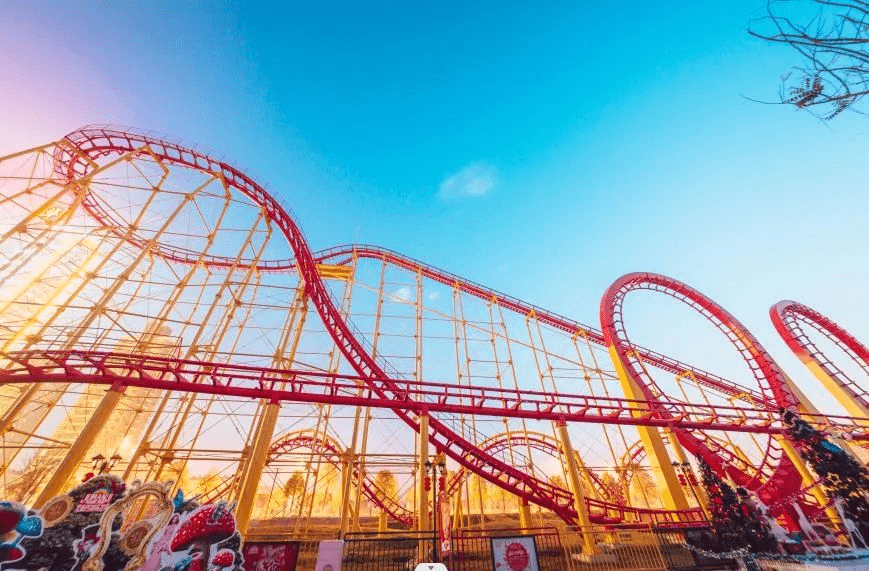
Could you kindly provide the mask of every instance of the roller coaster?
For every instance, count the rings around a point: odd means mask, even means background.
[[[432,526],[430,459],[440,457],[447,470],[441,497],[459,527],[500,512],[517,512],[524,526],[547,517],[578,525],[641,522],[677,526],[705,521],[703,496],[690,473],[698,458],[735,484],[751,490],[786,523],[794,503],[816,518],[830,505],[785,435],[779,411],[789,409],[859,449],[869,440],[866,383],[827,358],[814,339],[822,336],[869,374],[869,352],[855,337],[811,308],[787,300],[774,305],[769,315],[785,342],[841,403],[846,414],[821,414],[747,328],[715,301],[676,279],[646,272],[619,277],[602,296],[597,329],[384,248],[355,244],[313,252],[288,207],[238,168],[166,138],[128,128],[84,127],[52,143],[0,158],[0,432],[3,438],[2,479],[5,497],[40,507],[91,469],[92,458],[112,458],[125,479],[173,479],[209,500],[237,500],[238,529],[244,534],[270,519],[283,518],[307,527],[335,516],[341,532],[366,525],[365,513],[422,531]],[[642,292],[677,303],[716,328],[746,365],[738,382],[631,342],[625,322],[625,300]],[[500,507],[485,496],[501,494]]]

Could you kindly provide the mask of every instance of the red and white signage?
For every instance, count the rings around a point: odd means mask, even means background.
[[[534,536],[519,536],[515,537],[492,538],[491,542],[493,566],[494,571],[539,571],[535,540]]]
[[[111,503],[113,494],[110,490],[101,489],[86,495],[78,504],[75,511],[81,513],[100,513],[105,511]]]

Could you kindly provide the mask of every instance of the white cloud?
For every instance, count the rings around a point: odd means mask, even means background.
[[[497,180],[497,172],[494,166],[483,162],[475,162],[464,167],[441,182],[437,195],[441,200],[455,200],[464,198],[484,196],[490,193],[495,187]]]
[[[409,302],[411,299],[411,289],[405,286],[403,286],[395,290],[391,295],[391,300],[397,302]]]

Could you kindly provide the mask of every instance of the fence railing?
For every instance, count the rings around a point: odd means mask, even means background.
[[[449,571],[491,571],[493,567],[492,539],[522,536],[534,536],[539,571],[562,571],[566,569],[566,555],[558,529],[551,527],[542,528],[510,528],[479,530],[458,530],[451,535],[449,556],[443,557]]]
[[[583,528],[575,527],[567,529],[564,534],[564,541],[568,559],[568,568],[574,571],[619,571],[624,570],[653,571],[667,571],[669,567],[657,534],[649,526],[627,525],[625,526],[591,527]],[[593,549],[588,548],[593,543]]]
[[[432,561],[435,537],[434,532],[401,531],[403,532],[358,532],[345,534],[341,571],[412,571],[419,562]]]
[[[698,540],[685,535],[703,533],[702,529],[695,530],[656,528],[642,524],[634,523],[621,526],[577,527],[503,528],[480,530],[472,529],[456,530],[451,534],[448,548],[439,558],[450,571],[492,571],[497,559],[504,557],[504,548],[512,543],[523,544],[536,553],[538,569],[542,571],[718,571],[743,569],[746,564],[692,547]],[[395,531],[381,532],[351,532],[344,536],[342,571],[413,571],[419,563],[435,561],[433,554],[435,536],[433,532]],[[291,541],[299,547],[295,571],[315,571],[320,538],[308,537]],[[753,558],[753,568],[765,571],[799,571],[806,568],[806,561],[759,555]],[[280,543],[288,538],[259,538],[253,543]],[[493,554],[493,543],[497,552]]]

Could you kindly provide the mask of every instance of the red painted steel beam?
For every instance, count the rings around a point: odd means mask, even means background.
[[[415,273],[420,272],[424,277],[451,287],[455,287],[465,293],[486,301],[496,301],[501,307],[525,316],[533,314],[541,323],[573,335],[579,335],[587,337],[591,343],[605,347],[606,343],[602,331],[500,292],[480,285],[456,275],[433,267],[388,249],[369,245],[346,245],[320,251],[315,254],[317,260],[322,263],[346,264],[354,257],[382,260]],[[747,395],[759,403],[765,403],[766,397],[757,391],[694,366],[690,365],[649,349],[634,345],[634,350],[638,352],[643,362],[675,375],[690,373],[701,383],[728,396]]]
[[[8,360],[10,364],[0,371],[0,384],[15,384],[35,382],[85,383],[145,388],[287,402],[344,405],[391,409],[397,406],[396,399],[379,397],[375,394],[358,396],[359,376],[176,359],[168,357],[89,351],[32,351],[0,353],[0,359]],[[543,420],[647,426],[769,434],[781,434],[785,430],[779,422],[770,422],[770,416],[776,412],[761,408],[728,406],[690,405],[658,399],[657,403],[666,409],[676,407],[689,419],[673,419],[667,411],[636,418],[631,411],[646,402],[621,398],[503,388],[476,387],[455,384],[401,380],[393,381],[401,409],[419,413],[473,414],[503,418],[535,418]],[[854,430],[861,419],[844,416],[823,416],[831,430]],[[854,435],[855,440],[869,440],[869,433],[859,432]],[[275,388],[283,383],[287,388]]]

